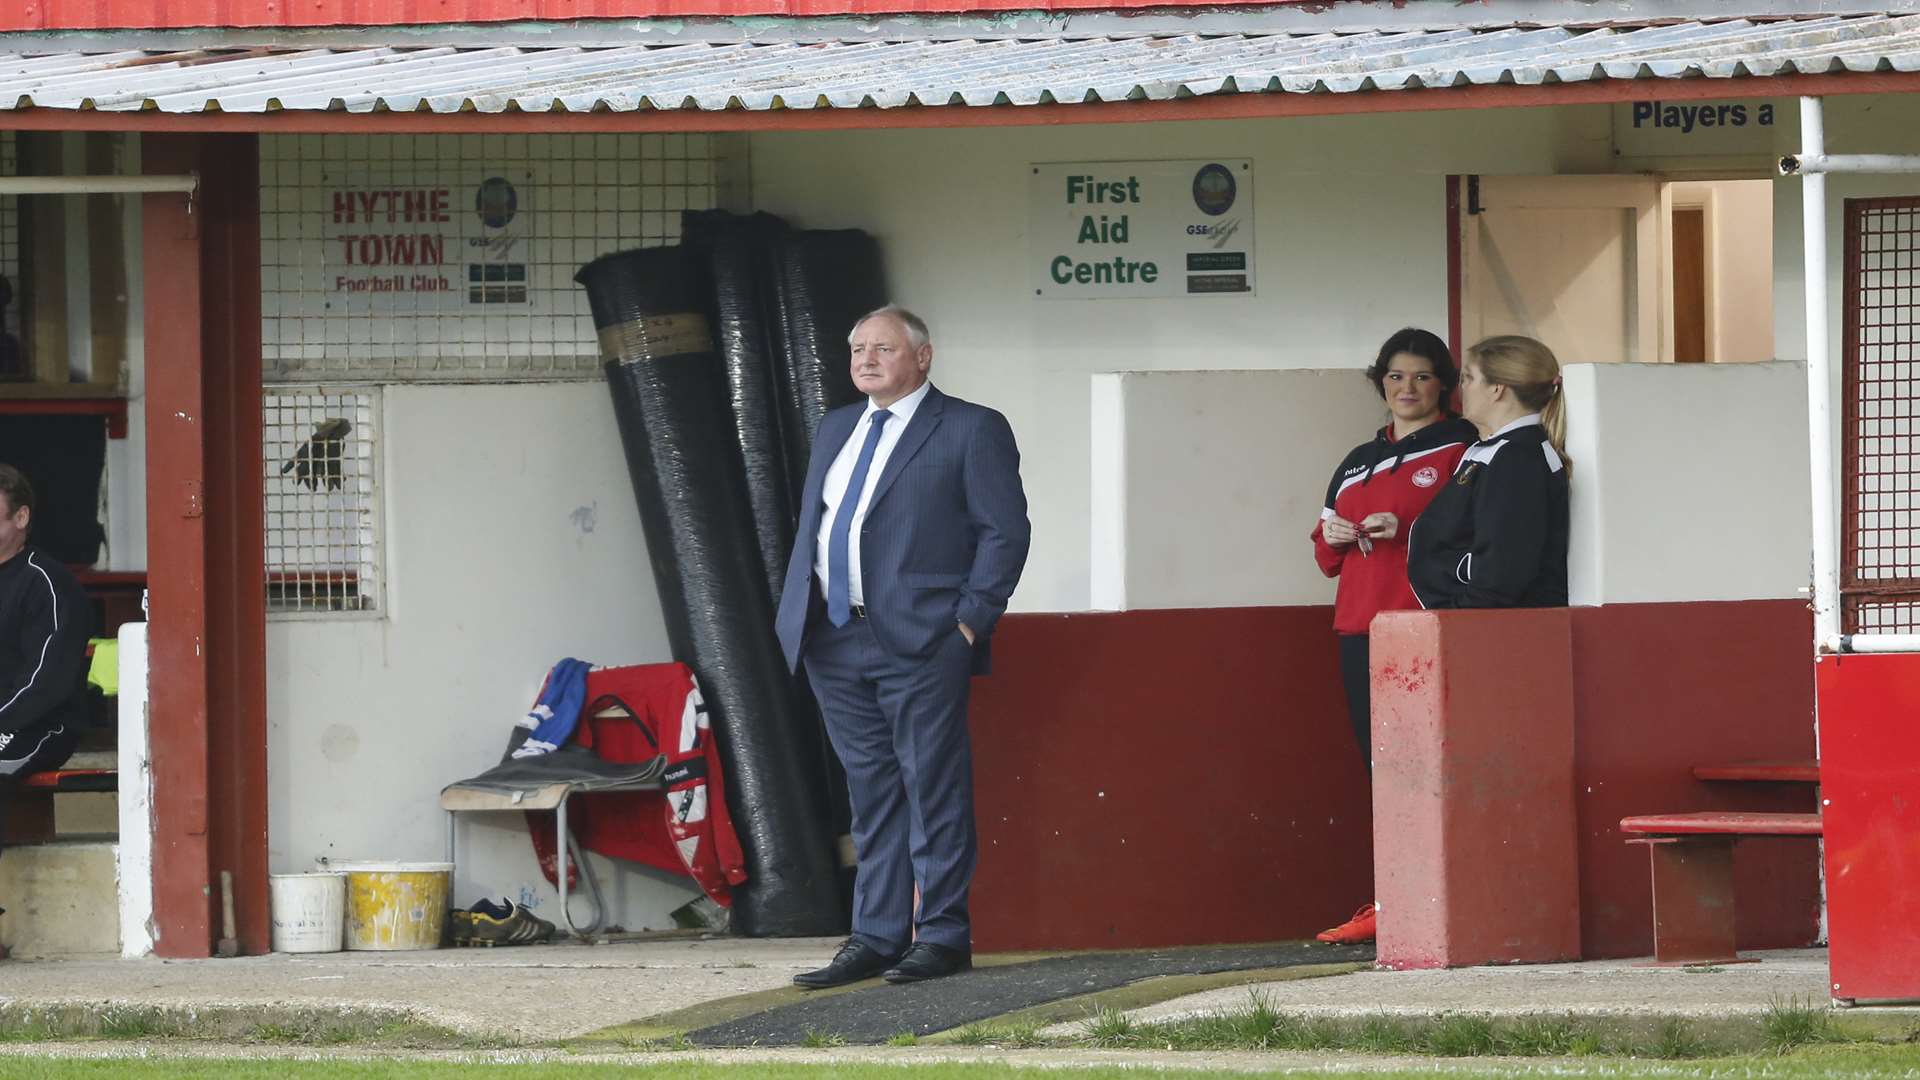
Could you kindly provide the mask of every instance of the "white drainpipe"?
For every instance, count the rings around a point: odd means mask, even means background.
[[[197,175],[182,175],[0,176],[0,195],[96,195],[100,194],[193,193],[198,185]]]
[[[1781,161],[1782,174],[1801,172],[1803,179],[1803,244],[1812,515],[1813,599],[1816,649],[1828,650],[1828,642],[1839,637],[1839,568],[1835,542],[1838,534],[1837,499],[1834,482],[1835,460],[1830,382],[1831,364],[1829,346],[1826,179],[1824,171],[1801,171],[1799,161],[1825,161],[1822,101],[1817,97],[1800,98],[1801,158]]]

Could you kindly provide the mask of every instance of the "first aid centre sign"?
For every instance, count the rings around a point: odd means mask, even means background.
[[[1250,159],[1207,159],[1184,161],[1060,163],[1031,165],[1028,224],[1028,254],[1033,294],[1043,299],[1090,299],[1211,295],[1246,295],[1254,292],[1253,239],[1253,179]]]

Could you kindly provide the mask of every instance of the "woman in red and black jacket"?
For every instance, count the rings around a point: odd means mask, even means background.
[[[1408,579],[1406,538],[1411,525],[1451,476],[1462,455],[1478,436],[1472,424],[1445,411],[1460,376],[1446,343],[1430,332],[1408,327],[1386,340],[1366,374],[1387,404],[1392,420],[1371,439],[1349,452],[1334,473],[1319,520],[1312,533],[1316,557],[1324,574],[1339,578],[1334,623],[1350,720],[1362,753],[1371,769],[1368,628],[1378,611],[1419,608]],[[1322,933],[1319,939],[1344,943],[1373,939],[1373,905],[1366,905],[1345,925]]]

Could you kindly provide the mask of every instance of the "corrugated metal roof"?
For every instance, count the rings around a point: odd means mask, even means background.
[[[588,47],[413,47],[37,52],[21,39],[0,39],[0,109],[44,108],[134,111],[258,113],[280,110],[482,112],[865,108],[1160,100],[1219,93],[1349,93],[1471,86],[1920,70],[1920,15],[1876,15],[1781,21],[1691,21],[1635,27],[1507,27],[1409,32],[1055,35],[1016,39],[795,40]]]
[[[968,10],[1064,10],[1102,7],[1131,8],[1218,4],[1221,0],[967,0],[962,6],[953,0],[435,0],[431,4],[402,0],[212,0],[18,0],[0,5],[0,30],[170,28],[215,26],[312,27],[339,25],[392,26],[426,22],[440,23],[629,18],[673,18],[689,16],[770,16],[952,12],[958,5]],[[1278,0],[1284,3],[1320,3],[1324,0]],[[1232,0],[1241,3],[1272,3],[1276,0]]]

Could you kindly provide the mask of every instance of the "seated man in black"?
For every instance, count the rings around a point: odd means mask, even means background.
[[[6,311],[12,299],[12,291],[9,281],[4,275],[0,275],[0,381],[20,381],[28,378],[25,354],[18,339],[6,330]]]
[[[0,463],[0,785],[11,784],[32,773],[56,768],[67,760],[79,738],[86,718],[86,653],[91,615],[83,590],[67,567],[27,544],[32,522],[34,495],[27,478],[14,467]]]

